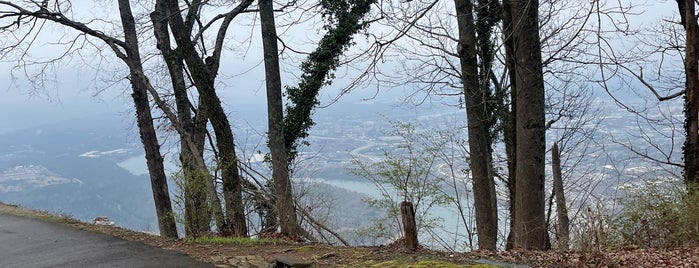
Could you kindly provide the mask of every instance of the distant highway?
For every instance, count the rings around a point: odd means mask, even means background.
[[[0,267],[8,268],[21,267],[164,267],[214,267],[209,264],[197,261],[180,252],[162,249],[136,242],[132,242],[106,235],[78,230],[64,225],[45,222],[37,219],[26,218],[0,213]]]
[[[371,140],[366,140],[356,139],[356,140],[364,142],[365,144],[352,150],[349,154],[353,157],[361,157],[366,158],[372,161],[376,161],[381,160],[376,157],[376,156],[372,155],[362,154],[362,151],[371,148],[375,146],[375,142]]]

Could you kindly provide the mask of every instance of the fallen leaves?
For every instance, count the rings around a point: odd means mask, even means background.
[[[632,267],[636,268],[651,267],[699,267],[699,246],[685,246],[674,248],[625,248],[613,249],[597,252],[591,252],[569,251],[564,252],[558,251],[538,251],[516,250],[501,252],[495,256],[489,255],[488,257],[511,263],[521,264],[533,267]]]

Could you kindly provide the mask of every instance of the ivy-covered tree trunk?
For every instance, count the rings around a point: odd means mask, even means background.
[[[272,190],[274,197],[274,205],[278,216],[281,233],[286,236],[295,237],[301,235],[301,229],[297,219],[291,181],[289,174],[288,156],[284,141],[283,116],[283,107],[281,82],[278,53],[277,38],[273,7],[273,0],[258,0],[260,12],[261,30],[264,54],[266,88],[268,112],[268,145],[271,152],[272,170]]]
[[[146,161],[149,173],[160,233],[162,237],[174,238],[178,237],[176,226],[167,184],[167,178],[165,174],[162,155],[160,153],[160,148],[153,122],[146,86],[147,82],[142,75],[143,71],[139,50],[134,18],[131,9],[130,4],[128,0],[119,0],[118,2],[126,46],[125,49],[127,58],[123,60],[129,65],[132,90],[132,96],[135,106],[140,137],[143,144],[146,157]]]
[[[493,37],[493,32],[497,25],[501,20],[502,9],[499,0],[478,0],[475,9],[477,19],[475,20],[477,42],[476,43],[479,60],[479,90],[484,99],[485,116],[487,140],[487,182],[482,182],[488,192],[487,196],[488,200],[484,200],[487,204],[489,208],[487,217],[494,220],[496,223],[491,229],[489,234],[495,237],[492,245],[497,244],[498,223],[498,215],[497,198],[495,186],[494,175],[495,171],[493,166],[492,149],[497,137],[496,128],[496,106],[491,86],[492,64],[494,60],[495,49],[492,41]]]
[[[685,181],[690,191],[696,193],[699,186],[699,56],[698,31],[695,0],[677,0],[679,9],[686,32],[685,65],[686,88],[684,106],[686,139],[683,147],[684,155],[684,168],[683,173]]]
[[[371,5],[377,2],[377,0],[357,0],[353,1],[341,0],[325,0],[320,2],[324,16],[327,21],[326,26],[327,31],[316,48],[301,65],[302,72],[301,79],[297,87],[287,87],[287,95],[291,103],[287,107],[287,113],[284,119],[285,146],[289,153],[290,162],[295,158],[300,141],[308,136],[308,131],[314,123],[311,117],[313,110],[318,103],[317,96],[322,86],[333,82],[329,78],[339,64],[339,58],[345,50],[351,46],[354,35],[367,27],[370,23],[362,21],[371,9]]]
[[[483,91],[479,77],[476,44],[476,33],[473,13],[474,7],[470,0],[455,0],[455,4],[459,34],[459,41],[457,49],[461,65],[461,78],[464,89],[468,129],[468,139],[470,154],[470,164],[473,181],[474,200],[479,249],[488,250],[496,250],[497,236],[497,210],[494,183],[492,174],[491,149],[489,122],[490,114],[487,103],[487,93]]]

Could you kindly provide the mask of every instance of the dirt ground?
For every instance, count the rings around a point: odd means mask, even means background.
[[[643,267],[699,267],[699,246],[686,246],[677,248],[661,249],[624,248],[593,252],[559,251],[521,251],[453,253],[422,249],[412,252],[398,246],[356,247],[337,247],[321,244],[282,242],[271,244],[232,244],[198,243],[180,240],[166,239],[153,235],[131,231],[116,227],[100,226],[80,222],[67,218],[21,208],[0,203],[0,212],[35,218],[69,225],[79,229],[113,235],[127,240],[140,242],[162,248],[181,251],[199,260],[211,263],[218,267],[271,267],[277,258],[289,258],[309,264],[313,267],[477,267]]]
[[[406,267],[410,266],[419,267],[469,267],[476,264],[473,258],[481,258],[475,255],[461,254],[453,254],[425,249],[420,249],[414,252],[408,251],[399,246],[361,247],[336,247],[323,244],[284,242],[273,244],[253,245],[231,244],[197,243],[178,240],[164,239],[158,236],[128,231],[117,228],[72,223],[77,228],[105,233],[121,237],[127,240],[136,241],[163,248],[181,251],[199,260],[211,263],[218,267],[271,267],[277,258],[288,258],[312,265],[312,267]]]

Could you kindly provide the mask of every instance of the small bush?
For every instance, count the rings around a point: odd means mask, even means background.
[[[580,216],[571,227],[572,238],[571,242],[572,248],[583,251],[600,251],[615,246],[617,243],[614,238],[612,227],[610,226],[613,219],[609,210],[604,204],[605,200],[600,200],[595,207],[589,207],[581,212]]]
[[[450,134],[437,131],[427,133],[418,131],[415,126],[408,123],[397,122],[386,135],[396,138],[395,148],[390,149],[382,148],[382,156],[375,158],[355,158],[350,162],[351,166],[347,169],[349,174],[362,177],[373,183],[379,192],[379,196],[369,196],[364,200],[370,207],[386,211],[385,216],[370,220],[371,225],[359,229],[354,233],[358,237],[368,237],[380,243],[391,243],[403,235],[400,205],[402,201],[411,202],[414,206],[418,234],[428,234],[432,231],[442,228],[443,219],[430,214],[430,208],[449,205],[453,203],[453,198],[443,190],[446,180],[446,176],[439,172],[440,160],[439,155],[441,150],[446,149],[446,142],[444,137]]]
[[[620,201],[624,208],[613,221],[613,227],[619,237],[620,242],[624,245],[630,245],[644,247],[670,247],[699,242],[699,194],[689,194],[680,180],[658,179],[651,181],[645,181],[641,184],[625,188],[626,195]]]

